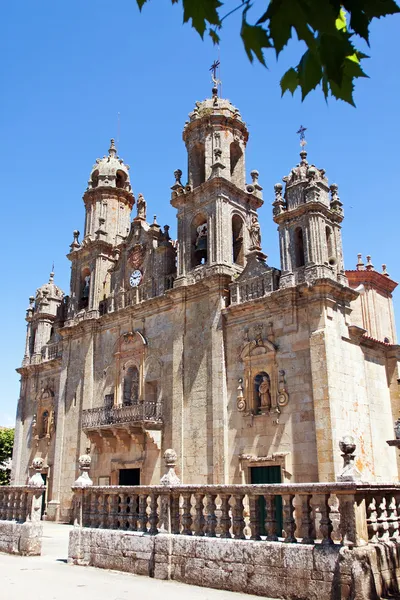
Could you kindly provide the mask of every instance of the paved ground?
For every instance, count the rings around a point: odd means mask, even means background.
[[[260,597],[192,586],[170,581],[162,581],[145,577],[88,567],[72,566],[67,564],[68,534],[72,526],[44,522],[44,532],[42,557],[20,557],[0,553],[0,600],[24,600],[29,597],[38,600],[126,600],[134,598],[145,600],[223,600],[254,600]]]

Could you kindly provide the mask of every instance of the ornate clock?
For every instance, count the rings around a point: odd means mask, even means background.
[[[130,276],[129,281],[131,287],[138,287],[141,282],[142,278],[142,274],[140,270],[136,270],[132,272]]]

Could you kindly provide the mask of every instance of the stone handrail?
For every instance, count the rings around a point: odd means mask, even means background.
[[[161,407],[160,403],[152,402],[140,402],[140,403],[124,406],[113,406],[109,407],[105,406],[96,408],[89,409],[82,411],[82,429],[88,429],[108,425],[113,425],[122,423],[141,422],[149,421],[154,422],[162,422],[161,411]]]
[[[17,521],[22,523],[27,521],[38,522],[41,518],[42,496],[45,490],[45,486],[32,486],[16,485],[14,486],[0,486],[0,520],[11,521]]]
[[[92,486],[85,489],[74,487],[76,524],[87,527],[136,531],[155,535],[161,530],[176,534],[228,538],[291,542],[295,543],[328,545],[338,542],[350,547],[363,545],[371,542],[400,539],[400,484],[315,483],[305,484],[208,485],[146,486]],[[277,495],[282,498],[282,531],[278,531],[279,516],[276,500]],[[265,521],[260,523],[260,497],[264,507]]]

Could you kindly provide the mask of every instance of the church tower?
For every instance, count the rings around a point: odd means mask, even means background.
[[[307,152],[303,149],[300,153],[301,162],[283,179],[285,186],[284,196],[282,195],[283,187],[279,182],[275,186],[275,200],[273,204],[273,217],[278,226],[280,242],[281,272],[280,287],[289,287],[305,281],[311,283],[317,279],[328,278],[347,286],[347,281],[344,270],[341,231],[343,216],[342,204],[338,196],[338,188],[336,184],[329,186],[324,169],[319,169],[314,165],[310,165],[307,160]]]
[[[68,258],[72,261],[71,282],[71,295],[68,311],[68,318],[72,318],[76,313],[83,310],[88,311],[95,317],[99,310],[99,303],[109,295],[110,289],[110,277],[108,271],[115,264],[116,258],[115,250],[128,236],[130,229],[130,214],[135,201],[132,192],[129,177],[129,167],[118,157],[113,138],[107,156],[97,160],[91,172],[87,188],[83,196],[85,207],[85,224],[83,241],[79,242],[79,231],[74,231],[74,238]]]
[[[258,223],[256,210],[263,204],[261,189],[258,183],[258,171],[252,171],[253,184],[245,185],[245,150],[249,133],[238,110],[229,101],[218,96],[218,89],[215,85],[212,91],[212,97],[197,103],[184,127],[183,136],[188,155],[188,183],[184,186],[181,181],[182,173],[179,169],[175,173],[176,182],[172,188],[171,205],[178,209],[178,257],[176,286],[186,285],[210,274],[225,274],[230,276],[242,271],[246,261],[246,257],[253,245],[250,234],[252,223]]]

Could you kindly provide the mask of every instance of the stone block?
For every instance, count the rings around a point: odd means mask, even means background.
[[[283,567],[282,550],[282,543],[277,542],[249,542],[243,545],[243,560],[245,564],[264,565],[270,567]]]
[[[326,572],[334,572],[337,567],[339,560],[339,554],[341,547],[336,545],[328,546],[316,545],[313,549],[312,557],[313,561],[313,565],[312,567],[315,571]]]
[[[313,568],[313,546],[292,544],[282,544],[282,553],[283,565],[285,568],[311,571]]]
[[[244,550],[245,546],[248,542],[243,542],[238,540],[205,538],[196,538],[196,557],[214,561],[233,562],[242,563],[244,558]]]
[[[248,576],[245,590],[246,593],[273,598],[287,598],[286,590],[287,588],[287,581],[284,576],[284,572],[282,571],[279,578],[270,574],[268,570],[263,570],[263,572],[256,572]]]

